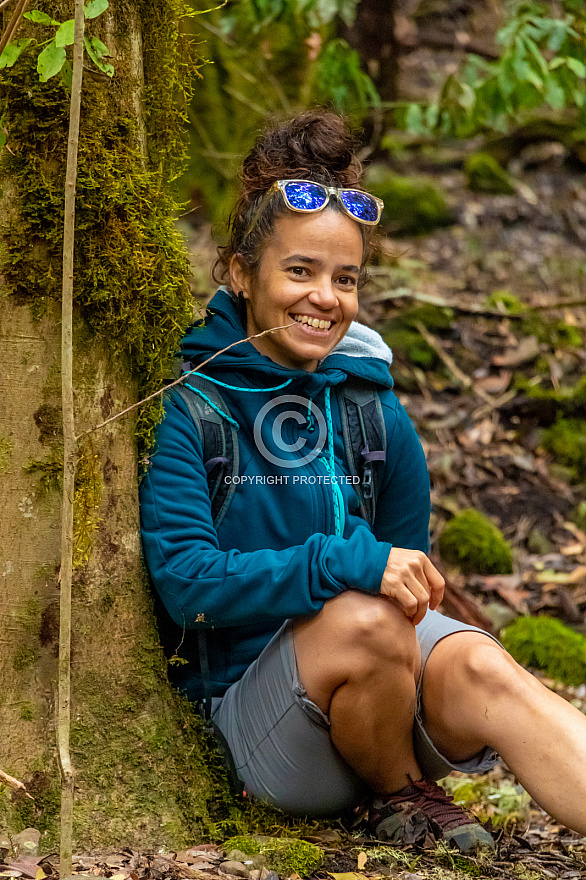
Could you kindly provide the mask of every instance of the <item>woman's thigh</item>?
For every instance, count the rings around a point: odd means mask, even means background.
[[[341,758],[333,745],[329,732],[329,719],[308,697],[298,673],[291,622],[287,621],[240,680],[231,686],[214,711],[213,719],[227,740],[240,778],[248,794],[270,802],[292,813],[312,815],[336,815],[361,803],[368,796],[369,788]],[[426,779],[439,779],[453,771],[481,772],[495,765],[496,755],[488,748],[464,764],[452,764],[436,749],[422,724],[420,690],[427,659],[438,642],[452,633],[477,629],[429,611],[416,631],[421,650],[422,666],[418,687],[418,706],[413,729],[415,753],[419,765]]]

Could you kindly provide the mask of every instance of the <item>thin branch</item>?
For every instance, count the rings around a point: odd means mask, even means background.
[[[85,21],[84,16],[84,0],[75,0],[75,15],[72,82],[69,121],[69,129],[65,189],[63,250],[62,329],[61,363],[64,454],[60,585],[59,684],[57,736],[59,759],[62,779],[61,802],[60,880],[67,880],[72,874],[74,776],[70,755],[71,697],[71,596],[73,563],[73,532],[76,453],[77,447],[75,434],[73,380],[73,306],[76,185],[83,71]]]
[[[183,374],[177,379],[154,392],[145,398],[133,404],[129,407],[99,424],[82,432],[76,439],[78,440],[91,433],[98,430],[153,399],[178,384],[184,381],[186,377],[194,373],[198,372],[217,356],[225,352],[234,346],[282,329],[292,326],[297,322],[292,322],[289,324],[272,328],[236,341],[216,352],[210,357],[193,369]]]
[[[14,36],[21,22],[23,14],[26,10],[30,0],[17,0],[17,4],[16,7],[4,33],[0,39],[0,56],[4,49]]]
[[[27,797],[33,799],[26,789],[25,784],[13,777],[0,770],[0,782],[3,782],[16,791],[24,791]]]

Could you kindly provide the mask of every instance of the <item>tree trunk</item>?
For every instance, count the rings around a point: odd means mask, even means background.
[[[350,45],[358,51],[365,69],[373,81],[382,100],[393,101],[397,99],[397,86],[399,69],[398,46],[395,34],[395,0],[359,0],[354,23],[351,27],[345,27],[343,35]]]
[[[28,826],[40,829],[43,850],[56,846],[60,791],[55,734],[55,715],[59,614],[61,428],[59,292],[67,94],[56,78],[45,85],[38,82],[35,51],[0,76],[0,118],[4,110],[9,143],[0,160],[0,478],[3,502],[0,509],[0,769],[25,783],[34,800],[0,787],[0,830],[16,833]],[[136,417],[132,414],[81,440],[76,486],[72,661],[72,761],[76,775],[74,825],[76,847],[174,845],[194,843],[210,826],[208,803],[213,788],[202,755],[200,726],[191,709],[170,690],[140,559],[138,534]],[[82,109],[75,288],[74,369],[76,428],[81,432],[134,402],[138,395],[159,385],[190,314],[184,255],[170,219],[168,147],[180,140],[177,91],[172,75],[183,65],[176,53],[179,0],[111,1],[109,10],[91,28],[110,48],[116,73],[111,83],[89,74]],[[71,4],[37,4],[59,20],[71,17]],[[153,417],[142,417],[140,432],[145,437]],[[40,40],[48,35],[42,28],[30,32]]]

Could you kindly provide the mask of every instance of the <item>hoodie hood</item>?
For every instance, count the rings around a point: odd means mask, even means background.
[[[233,346],[215,357],[201,372],[217,375],[239,373],[239,385],[256,386],[291,380],[289,385],[313,395],[319,392],[328,385],[336,385],[344,381],[348,375],[356,376],[376,383],[386,389],[394,385],[389,371],[393,354],[378,332],[353,321],[344,338],[318,365],[315,372],[298,370],[278,364],[259,352],[251,342],[244,341],[245,331],[240,320],[237,296],[222,286],[209,302],[206,317],[191,327],[181,343],[181,354],[188,369],[202,363],[231,344]]]

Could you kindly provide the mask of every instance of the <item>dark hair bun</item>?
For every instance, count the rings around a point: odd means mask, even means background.
[[[261,135],[244,161],[242,173],[242,196],[251,201],[258,193],[267,191],[275,180],[290,178],[308,178],[327,185],[354,186],[358,184],[362,171],[361,163],[354,155],[356,141],[345,120],[332,112],[323,110],[310,110],[285,123],[273,127]]]
[[[241,191],[228,224],[230,239],[226,246],[218,248],[218,257],[212,273],[215,280],[228,282],[230,260],[236,253],[252,273],[258,269],[263,249],[274,228],[277,217],[288,211],[279,193],[275,193],[259,214],[265,195],[276,181],[282,179],[307,179],[329,186],[355,187],[359,185],[363,167],[354,154],[357,144],[347,122],[333,112],[321,109],[315,109],[303,113],[288,121],[273,125],[260,136],[244,161],[241,176]],[[372,238],[366,227],[360,226],[365,244]],[[364,259],[368,256],[369,248],[365,246]]]

